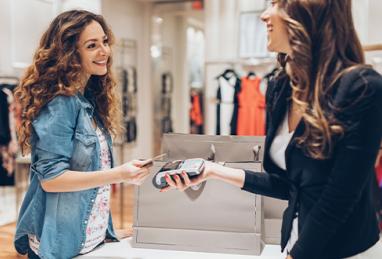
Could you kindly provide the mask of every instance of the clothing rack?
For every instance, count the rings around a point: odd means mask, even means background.
[[[235,102],[221,101],[220,101],[216,98],[211,98],[209,99],[210,103],[215,104],[228,104],[233,105],[234,103]]]
[[[221,65],[219,64],[225,65],[223,64],[235,66],[236,65],[240,65],[250,67],[255,67],[269,65],[274,65],[276,62],[276,58],[272,57],[267,57],[265,58],[259,58],[239,59],[213,59],[205,61],[205,65]]]
[[[203,88],[195,87],[191,87],[190,89],[190,93],[204,93],[204,92]]]

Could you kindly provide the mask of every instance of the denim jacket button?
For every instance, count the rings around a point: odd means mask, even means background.
[[[92,199],[91,202],[94,203],[94,199]]]
[[[86,224],[89,222],[86,220],[83,222]]]

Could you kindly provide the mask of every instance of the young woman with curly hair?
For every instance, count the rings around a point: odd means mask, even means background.
[[[248,191],[289,201],[288,206],[283,215],[281,234],[281,247],[287,251],[289,258],[299,259],[332,258],[362,258],[373,259],[382,258],[382,245],[379,239],[379,232],[371,193],[373,180],[375,182],[374,165],[381,142],[382,128],[382,77],[371,68],[365,65],[362,49],[354,28],[351,9],[351,0],[272,0],[270,5],[262,15],[262,20],[266,23],[268,34],[268,50],[279,53],[281,71],[268,87],[266,96],[267,110],[266,136],[264,156],[264,173],[238,170],[207,162],[203,173],[198,178],[190,180],[186,174],[166,178],[169,185],[164,191],[173,187],[183,190],[208,179],[219,179]]]
[[[113,228],[110,211],[110,184],[122,182],[140,185],[148,175],[148,169],[142,166],[143,161],[133,161],[114,167],[112,152],[112,139],[110,133],[117,134],[121,128],[118,123],[119,107],[115,93],[115,84],[110,69],[112,62],[110,45],[113,41],[113,36],[103,17],[90,12],[74,10],[62,13],[56,17],[42,37],[32,63],[16,90],[15,95],[22,107],[22,124],[18,131],[23,154],[31,152],[30,184],[20,210],[15,237],[15,246],[17,251],[22,254],[28,253],[29,258],[71,258],[79,254],[87,253],[108,239],[117,240]]]

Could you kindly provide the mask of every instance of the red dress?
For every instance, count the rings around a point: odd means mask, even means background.
[[[241,90],[238,96],[239,102],[238,120],[237,131],[237,135],[257,136],[261,136],[265,135],[265,96],[261,93],[260,89],[261,77],[256,77],[252,79],[244,76],[241,80]]]

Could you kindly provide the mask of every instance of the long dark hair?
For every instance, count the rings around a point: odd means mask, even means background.
[[[292,72],[291,79],[293,91],[292,100],[303,112],[303,119],[305,123],[305,132],[296,140],[312,158],[323,159],[330,157],[333,150],[333,142],[334,136],[344,134],[345,128],[335,118],[331,101],[331,94],[337,80],[345,73],[365,63],[361,45],[354,27],[351,8],[351,0],[279,0],[278,4],[284,21],[287,27],[291,49],[291,55],[279,54],[279,60],[287,62]]]
[[[95,21],[100,24],[108,38],[110,46],[113,42],[113,34],[102,16],[83,10],[75,10],[62,13],[54,19],[47,30],[43,35],[40,41],[39,46],[34,56],[32,65],[28,67],[26,72],[15,92],[15,96],[22,107],[22,122],[18,131],[20,144],[24,154],[30,150],[31,123],[35,119],[42,107],[56,96],[61,95],[71,96],[76,94],[82,87],[79,83],[82,75],[82,71],[80,55],[77,48],[77,43],[81,33],[91,22]],[[92,92],[95,96],[96,110],[104,125],[111,133],[115,134],[119,132],[120,128],[118,121],[120,111],[118,99],[114,92],[116,84],[111,72],[112,57],[109,57],[106,74],[102,76],[91,76],[86,87],[86,91]]]

